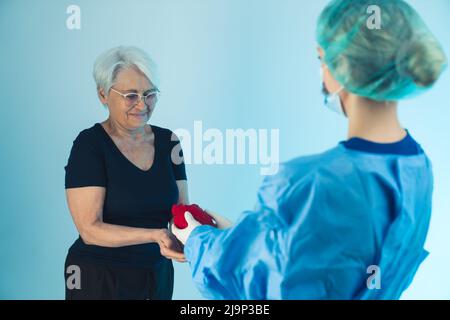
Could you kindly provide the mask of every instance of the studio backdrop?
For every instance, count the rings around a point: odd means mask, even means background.
[[[107,112],[98,99],[92,73],[94,59],[105,50],[118,45],[134,45],[148,52],[158,66],[161,96],[149,123],[190,134],[190,144],[185,139],[183,146],[189,159],[186,166],[191,200],[235,220],[244,210],[254,208],[257,190],[266,172],[276,168],[276,163],[298,156],[317,153],[330,148],[346,138],[346,120],[324,109],[315,38],[315,29],[318,16],[328,1],[268,0],[172,0],[94,1],[82,0],[64,1],[0,0],[0,7],[0,140],[0,299],[64,299],[64,260],[68,249],[78,235],[66,203],[64,184],[64,170],[73,141],[80,131],[106,119]],[[450,251],[448,247],[450,240],[450,74],[448,69],[433,89],[415,99],[402,101],[399,108],[402,125],[414,133],[414,137],[425,149],[433,164],[435,179],[432,219],[425,247],[430,253],[402,299],[450,299]],[[450,2],[446,0],[410,0],[410,4],[419,12],[443,46],[446,53],[450,53]],[[242,159],[219,154],[213,162],[206,152],[212,133],[226,147],[228,130],[252,130],[256,148],[265,152],[249,153]],[[175,263],[175,280],[174,299],[201,299],[191,279],[188,264]]]

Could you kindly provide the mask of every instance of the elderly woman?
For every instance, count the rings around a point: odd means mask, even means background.
[[[156,106],[158,93],[154,64],[144,51],[133,47],[119,47],[108,50],[97,58],[94,68],[94,76],[100,101],[109,111],[108,119],[80,132],[74,142],[66,168],[65,184],[68,206],[80,236],[70,248],[66,259],[65,270],[76,265],[80,271],[81,286],[66,287],[66,299],[171,299],[173,290],[173,267],[171,259],[184,261],[181,244],[167,229],[171,216],[171,205],[188,202],[187,182],[184,163],[176,164],[171,160],[171,151],[179,142],[169,129],[147,124]],[[65,273],[66,283],[70,274]]]

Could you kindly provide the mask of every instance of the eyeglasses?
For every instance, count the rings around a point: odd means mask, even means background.
[[[120,95],[124,98],[126,102],[128,107],[130,107],[136,105],[140,100],[144,100],[143,101],[146,106],[151,106],[155,104],[157,100],[159,92],[160,92],[159,89],[155,88],[148,90],[145,95],[141,95],[137,93],[127,93],[125,94],[118,91],[113,88],[110,88],[110,90]]]

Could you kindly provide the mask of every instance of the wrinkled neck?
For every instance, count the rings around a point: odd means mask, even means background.
[[[146,127],[147,125],[134,129],[129,129],[122,126],[116,121],[110,118],[108,118],[104,123],[104,125],[107,129],[110,134],[114,136],[138,143],[143,142],[148,138],[148,133],[152,130]]]

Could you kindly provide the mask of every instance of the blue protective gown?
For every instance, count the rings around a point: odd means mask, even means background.
[[[433,180],[431,164],[424,152],[409,134],[400,142],[389,144],[379,144],[356,138],[341,143],[336,147],[319,155],[297,158],[281,165],[278,173],[265,179],[258,192],[256,207],[251,211],[245,211],[231,229],[221,230],[208,226],[201,226],[194,229],[186,243],[185,254],[191,268],[194,281],[204,297],[212,299],[398,299],[411,282],[419,266],[428,254],[423,248],[430,221]],[[375,264],[379,270],[367,269]]]

